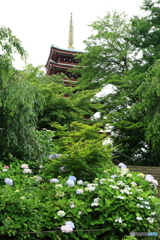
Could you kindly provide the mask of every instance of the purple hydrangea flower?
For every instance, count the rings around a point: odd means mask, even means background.
[[[110,176],[112,177],[110,178],[116,178],[118,176],[115,174]]]
[[[65,166],[61,166],[63,167],[60,167],[60,169],[62,172],[66,172],[67,170]]]
[[[13,185],[13,180],[9,178],[5,178],[4,181],[5,183],[11,186]]]
[[[118,165],[121,169],[125,169],[126,167],[126,165],[122,163],[119,163]]]
[[[59,180],[55,178],[54,178],[49,181],[52,183],[59,183]]]
[[[66,181],[66,182],[68,186],[73,187],[74,185],[74,181],[69,179]]]

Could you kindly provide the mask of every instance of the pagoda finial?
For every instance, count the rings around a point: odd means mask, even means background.
[[[70,22],[69,26],[69,30],[68,43],[69,44],[68,48],[74,49],[73,44],[73,25],[72,16],[72,12],[71,14]]]

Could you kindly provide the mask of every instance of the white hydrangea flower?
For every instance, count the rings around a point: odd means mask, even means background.
[[[77,189],[76,192],[76,194],[80,194],[84,193],[83,189]]]
[[[152,216],[156,215],[156,212],[151,212],[151,214]]]
[[[152,224],[154,222],[154,218],[148,217],[147,220],[150,221],[148,222]]]
[[[132,177],[132,174],[127,174],[126,176],[128,177]]]
[[[151,207],[149,206],[144,206],[146,207],[144,208],[151,209]]]
[[[99,186],[97,185],[99,184],[92,183],[91,184],[87,184],[87,186],[88,188],[93,187]]]
[[[92,205],[90,206],[99,206],[99,203],[94,202],[90,204]]]
[[[6,168],[2,169],[2,172],[7,172],[8,170],[9,169],[4,169]]]
[[[140,192],[144,191],[141,189],[135,189],[136,191]]]
[[[122,196],[117,196],[118,199],[124,199],[124,197]]]
[[[114,185],[110,185],[108,186],[114,189],[119,189],[119,187]]]
[[[59,210],[57,213],[57,215],[61,217],[65,216],[65,212],[63,210]]]
[[[150,199],[156,198],[153,196],[148,196],[149,200]]]
[[[88,190],[90,192],[95,191],[95,187],[89,187],[85,189]]]
[[[99,206],[99,202],[100,198],[95,198],[92,204],[90,205],[93,206]]]
[[[75,206],[73,202],[70,206],[70,208],[75,208]]]
[[[125,186],[125,183],[122,181],[117,181],[117,185]]]
[[[144,206],[140,204],[137,204],[138,207],[143,208],[144,208]]]
[[[143,198],[139,197],[136,198],[139,200],[143,200]]]
[[[120,217],[116,219],[115,218],[115,222],[123,223],[122,222],[122,218]]]
[[[95,197],[94,202],[98,203],[100,199],[101,198],[96,198]]]
[[[27,168],[26,167],[23,171],[23,173],[27,173],[31,174],[32,172],[32,170]]]
[[[77,181],[78,186],[79,185],[83,185],[83,181],[82,180],[78,180],[80,181]]]
[[[100,179],[99,183],[100,181],[100,185],[101,184],[105,183],[106,179],[105,178],[101,178],[103,179]]]

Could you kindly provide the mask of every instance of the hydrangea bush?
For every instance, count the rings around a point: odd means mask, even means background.
[[[130,232],[153,232],[158,231],[158,223],[157,219],[160,214],[160,201],[157,197],[157,181],[151,176],[145,175],[141,173],[132,173],[123,165],[107,167],[97,170],[97,176],[92,182],[88,182],[83,179],[79,179],[68,171],[68,177],[46,175],[45,165],[40,167],[36,173],[27,165],[18,165],[13,163],[8,167],[6,172],[3,171],[4,167],[0,166],[0,181],[1,185],[0,190],[0,235],[2,239],[12,239],[16,240],[29,239],[67,239],[73,239],[78,240],[85,239],[112,240],[131,239]],[[24,172],[23,169],[29,169],[32,171]],[[55,231],[50,233],[46,231]],[[36,233],[27,233],[29,232],[38,232]]]

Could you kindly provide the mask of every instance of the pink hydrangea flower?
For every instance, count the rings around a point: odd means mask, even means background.
[[[73,231],[73,228],[69,225],[65,225],[61,226],[61,231],[64,233],[68,233]]]
[[[9,167],[10,166],[5,166],[2,168],[8,169]]]
[[[23,169],[28,169],[29,168],[28,165],[24,164],[22,164],[21,167]]]

